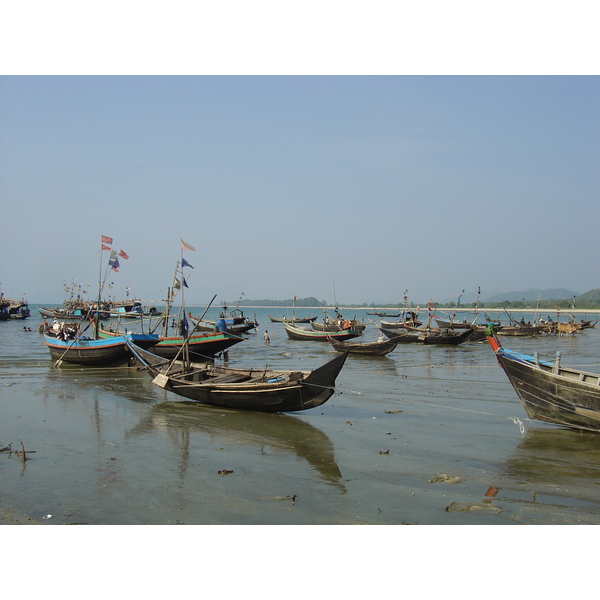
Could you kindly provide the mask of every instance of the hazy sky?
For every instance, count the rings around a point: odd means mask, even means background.
[[[180,254],[180,238],[197,249],[184,255],[190,263],[187,297],[190,304],[202,304],[217,294],[217,302],[234,302],[242,292],[248,299],[311,297],[338,303],[401,303],[406,288],[413,302],[456,300],[461,291],[487,293],[563,287],[581,293],[600,286],[596,265],[599,247],[600,79],[595,76],[393,76],[70,76],[0,76],[0,284],[5,296],[26,295],[30,302],[62,302],[64,284],[76,280],[90,290],[97,289],[101,235],[110,236],[130,257],[111,278],[116,296],[124,296],[128,284],[133,295],[152,302],[163,297]]]

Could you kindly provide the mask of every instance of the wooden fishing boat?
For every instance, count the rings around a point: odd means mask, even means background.
[[[37,306],[41,316],[45,318],[55,318],[61,321],[67,320],[74,321],[80,320],[81,321],[94,317],[98,314],[100,319],[109,319],[111,315],[109,312],[101,310],[99,313],[94,305],[81,303],[64,303],[62,307],[48,308]]]
[[[334,319],[326,318],[323,323],[311,322],[311,326],[315,331],[328,332],[337,332],[350,329],[357,332],[363,332],[366,326],[355,319],[347,320],[342,318]]]
[[[195,331],[205,332],[224,331],[238,336],[251,330],[257,328],[258,324],[256,321],[250,321],[244,317],[240,320],[236,319],[222,318],[215,321],[203,320],[193,316],[188,311],[188,317],[194,324]]]
[[[314,321],[318,318],[317,316],[311,317],[304,317],[300,318],[298,317],[294,317],[291,319],[287,319],[287,317],[274,317],[270,315],[267,315],[271,322],[280,323],[285,321],[295,323],[304,323],[302,324],[310,323]]]
[[[437,317],[434,317],[435,322],[436,320],[437,326],[441,329],[466,329],[471,327],[472,323],[470,323],[465,320],[461,322],[456,321],[452,320],[447,320],[441,319]]]
[[[360,332],[351,329],[347,330],[327,332],[323,331],[311,330],[307,328],[297,326],[288,322],[282,322],[283,325],[290,339],[299,340],[310,340],[328,342],[330,338],[342,341],[361,336]]]
[[[371,315],[373,315],[381,317],[396,318],[401,316],[400,313],[390,314],[384,311],[385,312],[368,312],[367,310],[366,314]]]
[[[290,371],[263,369],[236,369],[215,365],[184,364],[180,361],[161,361],[154,355],[141,349],[130,343],[131,350],[152,376],[154,384],[185,398],[200,403],[230,408],[268,412],[288,412],[305,410],[323,405],[335,392],[335,381],[347,357],[347,353],[342,354],[312,371]]]
[[[457,333],[450,330],[440,331],[428,330],[404,332],[396,330],[392,330],[382,327],[378,327],[387,337],[400,343],[416,343],[448,345],[458,345],[468,340],[474,333],[474,329],[468,329]]]
[[[497,332],[498,335],[505,336],[514,336],[531,337],[536,336],[544,332],[544,326],[536,325],[524,325],[519,324],[515,325],[503,325]]]
[[[154,307],[145,308],[140,300],[128,300],[124,301],[113,301],[104,305],[103,307],[108,313],[111,318],[138,318],[146,316],[153,316],[158,315],[158,310]]]
[[[355,342],[341,341],[330,338],[329,340],[333,348],[339,352],[348,352],[352,354],[357,354],[383,356],[393,351],[396,347],[398,342],[396,340],[381,338],[376,341],[360,343],[361,342]]]
[[[243,341],[242,337],[226,332],[217,331],[207,332],[198,332],[194,331],[189,336],[177,335],[163,336],[157,335],[157,342],[150,351],[160,357],[171,360],[181,356],[181,352],[185,343],[188,347],[190,360],[197,362],[207,362],[214,361],[216,355]],[[122,336],[122,332],[108,328],[100,328],[99,333],[100,337],[107,339]]]
[[[77,324],[67,324],[54,329],[48,323],[42,332],[44,341],[50,352],[51,358],[59,364],[63,362],[87,366],[118,366],[129,362],[133,357],[126,341],[133,341],[141,347],[148,349],[157,344],[159,340],[156,335],[134,333],[106,338],[95,338],[84,336],[85,328],[81,329]]]
[[[419,321],[417,313],[413,311],[404,311],[400,314],[400,318],[396,321],[390,321],[380,318],[380,324],[382,327],[393,328],[420,327],[423,323]]]
[[[553,363],[539,360],[537,353],[531,356],[504,349],[493,331],[489,331],[487,339],[501,367],[504,371],[518,396],[529,418],[535,419],[567,427],[600,432],[600,375],[560,365],[560,351]]]

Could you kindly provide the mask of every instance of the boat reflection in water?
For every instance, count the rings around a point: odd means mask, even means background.
[[[236,446],[254,447],[259,455],[268,446],[281,450],[292,452],[305,461],[316,471],[325,482],[339,488],[345,493],[341,472],[335,460],[334,446],[326,434],[302,419],[282,413],[262,413],[232,410],[218,407],[206,407],[194,403],[169,401],[152,406],[138,425],[128,431],[127,435],[143,435],[158,429],[166,431],[174,443],[186,450],[189,440],[190,433],[202,433],[219,439],[219,445],[228,442]]]
[[[582,483],[587,486],[592,482],[595,489],[600,478],[600,437],[597,433],[580,430],[549,428],[529,428],[512,457],[506,462],[505,473],[510,477],[522,481],[532,482],[549,486],[574,487]]]

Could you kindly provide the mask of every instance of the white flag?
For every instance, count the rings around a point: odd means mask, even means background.
[[[183,240],[181,238],[181,250],[186,250],[195,251],[195,248],[192,246],[188,244]]]

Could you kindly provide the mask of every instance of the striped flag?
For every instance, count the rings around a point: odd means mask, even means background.
[[[113,243],[113,239],[110,237],[102,235],[102,243],[105,244],[111,244]]]

